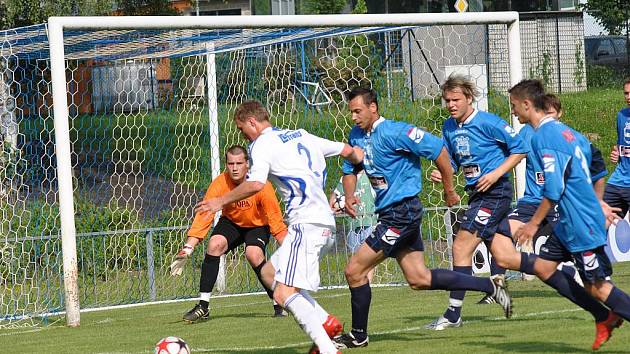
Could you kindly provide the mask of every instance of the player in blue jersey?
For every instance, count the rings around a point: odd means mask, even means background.
[[[451,115],[445,122],[443,128],[443,139],[456,169],[461,168],[466,180],[465,190],[469,196],[469,206],[464,215],[453,244],[453,271],[468,275],[472,275],[472,255],[479,243],[484,241],[494,256],[498,253],[514,252],[508,223],[506,217],[511,210],[513,191],[512,183],[509,178],[509,173],[528,152],[527,146],[509,124],[499,117],[490,113],[476,110],[473,106],[473,102],[478,92],[472,81],[462,75],[451,75],[442,86],[442,96]],[[459,290],[450,292],[449,305],[444,314],[426,326],[427,329],[438,330],[462,326],[461,313],[465,291]],[[502,283],[501,278],[493,279]]]
[[[361,169],[365,171],[376,193],[375,209],[379,216],[374,230],[350,259],[345,271],[351,294],[352,330],[334,339],[339,349],[368,346],[367,324],[372,292],[367,277],[368,272],[388,257],[395,257],[411,289],[475,290],[494,295],[508,317],[511,313],[511,298],[503,287],[495,284],[488,278],[479,278],[443,269],[428,270],[424,264],[424,250],[421,236],[422,206],[418,198],[421,189],[421,157],[433,160],[444,176],[443,182],[446,204],[451,206],[460,202],[453,186],[453,174],[448,155],[441,139],[408,123],[385,119],[379,115],[376,93],[371,89],[355,88],[349,93],[349,106],[355,126],[349,134],[349,145],[361,147],[366,153],[362,164],[343,163],[343,184],[346,201],[346,212],[352,216],[356,215],[355,206],[357,202],[355,195],[356,175]]]
[[[626,319],[630,318],[630,297],[611,283],[608,278],[612,273],[610,262],[604,251],[606,242],[605,227],[606,219],[611,213],[605,215],[593,189],[589,167],[591,158],[590,143],[583,136],[544,112],[544,88],[538,80],[525,80],[510,89],[512,110],[522,123],[528,123],[536,130],[531,140],[532,171],[541,171],[537,184],[542,189],[533,195],[542,195],[533,216],[513,234],[520,243],[530,240],[557,203],[559,213],[554,232],[541,249],[540,257],[531,256],[526,261],[530,273],[535,273],[560,293],[593,314],[596,319],[596,338],[592,348],[597,349],[609,338],[613,330],[622,323],[620,316]],[[555,269],[558,261],[574,261],[585,287],[580,287],[572,278]],[[550,278],[544,279],[544,272],[553,272]],[[596,299],[605,304],[610,310],[599,304]]]
[[[269,113],[259,101],[245,101],[235,110],[234,119],[236,126],[250,142],[251,167],[245,181],[221,197],[207,199],[197,204],[196,213],[216,212],[226,205],[250,196],[263,189],[269,178],[285,201],[288,224],[288,232],[282,243],[261,271],[261,277],[274,291],[274,299],[291,313],[302,328],[315,343],[309,352],[326,353],[338,353],[337,349],[330,338],[342,332],[341,324],[331,316],[310,296],[309,291],[317,291],[320,283],[319,266],[321,257],[334,241],[335,220],[323,190],[326,176],[326,157],[339,155],[356,163],[363,161],[363,151],[343,143],[330,141],[310,134],[303,129],[289,130],[274,128],[269,121]]]
[[[604,199],[611,207],[616,207],[620,208],[620,216],[624,218],[630,207],[630,78],[625,81],[623,87],[625,100],[628,107],[621,109],[617,114],[617,144],[615,145],[611,154],[611,159],[617,166],[608,181],[605,188]]]

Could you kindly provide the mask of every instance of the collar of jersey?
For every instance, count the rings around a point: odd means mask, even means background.
[[[542,118],[538,127],[539,128],[543,125],[549,122],[554,121],[555,121],[555,118],[552,116],[546,116]]]
[[[473,113],[463,122],[458,124],[460,127],[466,124],[469,124],[476,116],[478,112],[476,109],[473,109]]]
[[[265,128],[262,132],[261,130],[261,135],[269,132],[275,129],[273,128],[275,127],[269,127]]]
[[[369,134],[370,134],[375,130],[378,125],[385,121],[385,118],[381,116],[373,123],[373,124],[370,131],[366,132]]]

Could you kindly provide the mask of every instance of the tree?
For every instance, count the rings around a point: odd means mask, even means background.
[[[156,16],[161,16],[178,15],[180,14],[178,10],[172,7],[169,0],[117,0],[117,8],[121,15],[134,16],[147,16],[151,15]]]
[[[347,4],[347,0],[304,0],[304,13],[309,14],[339,14],[345,8]]]
[[[352,12],[354,14],[367,14],[368,12],[367,6],[365,0],[357,0],[357,2]]]
[[[113,0],[5,0],[3,5],[5,9],[0,9],[2,15],[0,19],[0,25],[2,29],[25,26],[46,22],[49,16],[89,16],[104,15],[111,13]]]
[[[611,34],[618,34],[622,33],[626,26],[626,22],[630,13],[630,1],[626,0],[588,0],[588,2],[582,7],[591,15]]]

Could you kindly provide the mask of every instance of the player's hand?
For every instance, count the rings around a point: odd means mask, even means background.
[[[220,199],[221,198],[210,198],[212,199],[203,200],[199,202],[195,205],[195,213],[202,213],[206,212],[215,213],[222,209],[223,205]]]
[[[441,183],[442,181],[442,176],[440,171],[436,169],[435,169],[431,171],[430,176],[430,180],[435,183]]]
[[[600,204],[606,220],[606,228],[608,228],[611,224],[615,224],[616,225],[618,221],[622,219],[622,217],[617,213],[621,213],[621,208],[609,206],[606,202],[600,200]]]
[[[352,196],[346,195],[345,198],[345,210],[347,214],[353,218],[356,218],[357,214],[355,207],[355,206],[359,204],[359,201],[357,197],[353,195]]]
[[[476,190],[480,192],[484,192],[490,189],[499,178],[496,173],[493,171],[489,173],[480,177],[477,182],[476,185]]]
[[[355,165],[357,165],[363,162],[364,156],[364,152],[361,148],[357,146],[353,146],[354,156],[352,156],[356,159],[351,159],[350,162]]]
[[[192,253],[194,248],[190,245],[186,244],[177,254],[174,261],[170,264],[170,271],[172,276],[178,276],[182,274],[185,265],[188,259]]]
[[[445,190],[444,193],[444,199],[448,207],[451,207],[460,203],[460,197],[454,190],[450,190],[450,191]]]
[[[610,159],[611,163],[616,164],[619,162],[619,152],[618,145],[614,145],[614,146],[610,154]]]
[[[530,221],[530,222],[526,223],[516,230],[514,237],[519,245],[525,245],[532,242],[533,238],[539,227],[538,225]]]

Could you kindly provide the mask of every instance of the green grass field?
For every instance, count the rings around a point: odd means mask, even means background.
[[[463,327],[440,332],[427,331],[422,326],[441,314],[447,300],[447,293],[440,291],[416,292],[402,286],[374,288],[370,320],[370,345],[366,348],[348,350],[344,352],[369,353],[497,353],[505,352],[528,353],[574,353],[589,352],[594,335],[594,324],[591,316],[559,296],[542,282],[536,280],[532,282],[512,281],[508,284],[514,297],[514,317],[509,320],[504,319],[499,305],[478,305],[474,304],[482,295],[470,292],[463,312],[465,321]],[[193,301],[83,313],[80,328],[66,328],[62,320],[45,327],[8,330],[0,330],[0,347],[4,352],[19,353],[152,353],[154,345],[160,338],[171,335],[182,337],[189,343],[193,352],[236,353],[305,353],[310,345],[310,341],[291,318],[271,318],[271,302],[263,295],[211,299],[211,320],[196,324],[186,324],[181,321],[181,315],[193,306]],[[315,295],[319,302],[349,326],[351,320],[348,291],[344,289],[321,291]],[[614,332],[614,337],[599,351],[609,353],[628,353],[630,340],[630,326],[626,324]],[[630,291],[630,264],[617,264],[614,279],[623,290]]]

